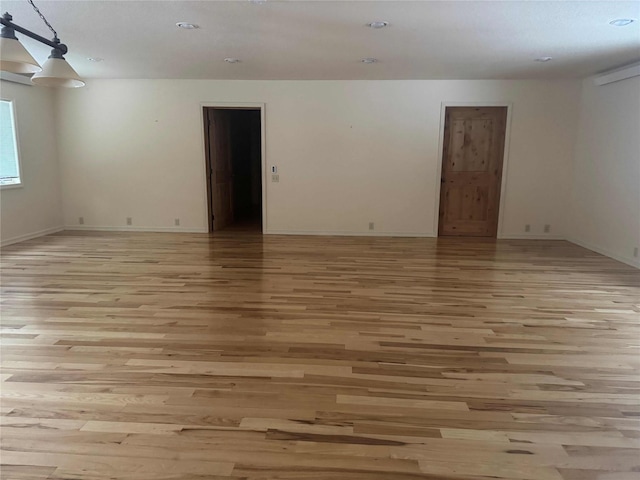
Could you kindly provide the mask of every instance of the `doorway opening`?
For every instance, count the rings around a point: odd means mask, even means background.
[[[207,192],[209,232],[217,232],[227,230],[262,232],[262,178],[261,109],[255,108],[203,107],[206,170],[207,174]]]
[[[438,228],[438,236],[497,237],[506,133],[508,107],[446,107],[445,115]]]

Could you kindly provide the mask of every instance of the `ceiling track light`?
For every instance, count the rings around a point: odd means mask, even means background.
[[[362,58],[360,61],[365,64],[371,64],[376,63],[379,61],[375,58],[368,57],[366,58]]]
[[[7,12],[0,19],[2,27],[0,34],[0,49],[2,53],[0,60],[0,70],[20,74],[33,74],[31,80],[35,85],[54,87],[83,87],[85,83],[63,57],[68,51],[67,46],[58,39],[57,33],[35,5],[32,0],[28,0],[36,12],[54,35],[52,41],[14,23],[12,15]],[[37,62],[19,41],[15,35],[16,31],[52,48],[50,55],[42,67]]]

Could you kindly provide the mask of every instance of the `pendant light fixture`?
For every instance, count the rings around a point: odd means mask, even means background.
[[[53,34],[53,39],[49,40],[25,28],[13,23],[13,18],[9,13],[5,13],[0,19],[2,26],[0,34],[0,70],[22,74],[33,73],[32,80],[35,85],[54,87],[69,87],[73,88],[82,87],[85,83],[63,57],[69,49],[59,41],[57,33],[35,5],[32,0],[27,0]],[[16,37],[15,32],[23,34],[39,42],[52,47],[51,54],[42,67],[33,58]]]
[[[53,48],[50,55],[44,64],[41,71],[34,74],[31,79],[34,84],[42,86],[55,87],[65,87],[76,88],[84,86],[85,83],[63,57],[62,51],[58,48]],[[59,44],[59,41],[56,37],[53,41]]]
[[[24,46],[20,43],[15,35],[15,29],[3,25],[0,36],[0,70],[14,73],[27,74],[35,73],[43,70],[38,63],[29,53]],[[9,13],[4,13],[3,20],[11,21],[12,17]]]

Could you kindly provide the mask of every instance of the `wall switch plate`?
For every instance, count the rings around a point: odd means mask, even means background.
[[[84,217],[81,216],[80,218],[79,216],[78,223],[81,225],[85,224],[84,223]]]
[[[174,221],[174,225],[177,226],[181,225],[180,224],[180,219],[178,218],[177,217]]]
[[[551,226],[549,224],[545,224],[544,227],[544,233],[549,233],[551,229]]]
[[[374,230],[374,222],[369,222],[369,230]]]
[[[277,166],[273,165],[272,167],[271,165],[271,172],[272,174],[276,174],[277,172]]]
[[[126,224],[128,225],[132,225],[132,217],[127,217],[126,220]]]
[[[278,183],[279,181],[279,175],[277,174],[272,174],[272,182],[274,183]]]
[[[526,232],[530,232],[531,229],[530,224],[526,224],[524,228],[525,233]]]

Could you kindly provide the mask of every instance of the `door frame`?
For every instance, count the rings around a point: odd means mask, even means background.
[[[503,223],[506,197],[506,187],[508,168],[508,163],[513,103],[509,101],[485,102],[471,102],[447,101],[441,103],[440,121],[438,151],[438,158],[435,182],[435,206],[433,226],[434,236],[438,238],[441,188],[442,166],[443,161],[445,116],[447,107],[507,107],[507,112],[503,158],[498,217],[498,224],[496,238],[502,238]]]
[[[267,185],[266,138],[266,103],[240,102],[224,102],[208,101],[199,103],[199,111],[201,139],[201,144],[203,163],[203,176],[205,197],[204,201],[206,205],[205,214],[205,225],[207,225],[208,233],[212,232],[211,214],[212,215],[209,195],[209,179],[207,173],[207,168],[208,154],[205,148],[208,140],[205,136],[205,118],[204,114],[205,108],[213,108],[233,110],[260,110],[261,132],[261,160],[262,212],[261,217],[262,229],[262,233],[265,234],[267,230],[267,194],[266,189]]]

